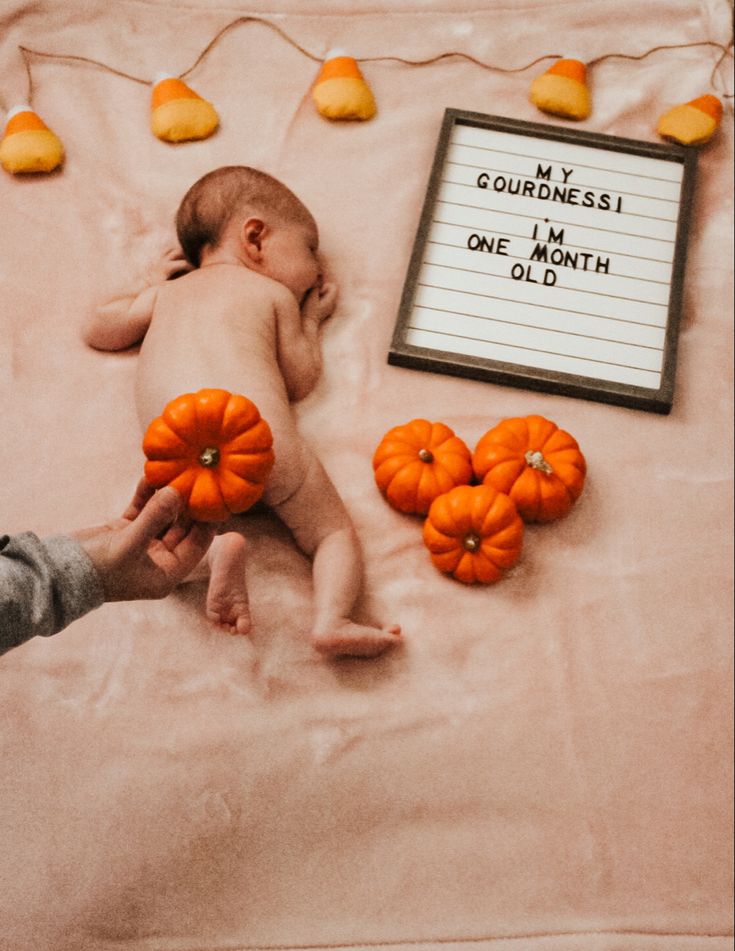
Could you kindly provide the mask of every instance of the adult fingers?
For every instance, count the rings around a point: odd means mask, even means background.
[[[177,546],[190,530],[192,525],[192,519],[185,513],[181,513],[174,523],[165,533],[161,538],[162,543],[171,551],[174,551]]]
[[[207,552],[216,533],[216,525],[194,522],[187,533],[179,542],[173,551],[177,561],[176,578],[170,579],[177,581],[182,580],[192,571]]]
[[[136,519],[148,501],[153,495],[155,490],[147,481],[144,475],[139,481],[135,489],[133,497],[127,508],[123,513],[122,518],[131,521]]]
[[[165,487],[156,493],[145,505],[138,516],[123,531],[123,547],[129,552],[145,550],[152,540],[166,531],[176,519],[181,509],[182,499],[178,492],[170,487]]]

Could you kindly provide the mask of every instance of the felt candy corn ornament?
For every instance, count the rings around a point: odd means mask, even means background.
[[[335,49],[328,53],[322,65],[312,88],[312,95],[319,113],[326,118],[337,120],[368,120],[376,114],[376,104],[371,90],[364,78],[355,59],[347,55],[343,51]]]
[[[219,123],[219,117],[213,105],[201,97],[180,79],[162,74],[154,80],[151,98],[151,131],[161,140],[174,143],[207,138],[215,131]]]
[[[48,173],[57,168],[64,160],[64,148],[58,136],[50,130],[30,106],[20,105],[8,111],[3,138],[0,142],[0,162],[5,170],[13,174],[34,173]]]
[[[698,145],[706,143],[713,136],[720,124],[723,110],[720,100],[713,95],[707,94],[683,104],[675,106],[660,117],[657,126],[657,132],[663,137],[685,145]]]
[[[571,57],[559,59],[532,83],[529,97],[531,102],[544,112],[569,119],[582,120],[587,118],[591,111],[591,99],[586,80],[586,65],[578,59]]]

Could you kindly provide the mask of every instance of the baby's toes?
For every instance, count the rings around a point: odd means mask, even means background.
[[[211,622],[233,634],[247,635],[251,629],[251,619],[247,599],[230,599],[223,601],[213,597],[207,604],[206,615]]]
[[[333,657],[358,657],[369,658],[376,657],[401,643],[400,630],[399,626],[383,629],[346,622],[327,634],[314,634],[311,639],[314,648],[321,653]]]
[[[235,630],[231,632],[240,635],[245,635],[249,634],[252,626],[252,623],[249,611],[246,604],[245,607],[238,615],[234,623]]]

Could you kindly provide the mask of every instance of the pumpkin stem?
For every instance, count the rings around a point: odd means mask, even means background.
[[[540,451],[534,451],[528,450],[525,454],[526,463],[533,468],[542,472],[548,475],[553,473],[553,468],[545,459],[543,455]]]
[[[425,448],[421,448],[418,453],[418,456],[421,461],[425,463],[430,463],[434,461],[434,457],[430,450]]]
[[[473,553],[479,550],[481,543],[480,537],[476,534],[470,532],[463,540],[463,547],[468,551]]]
[[[220,452],[218,448],[214,447],[207,447],[199,454],[199,463],[203,466],[209,468],[215,467],[218,463],[220,458]]]

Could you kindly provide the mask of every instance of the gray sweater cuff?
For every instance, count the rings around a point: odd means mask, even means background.
[[[70,536],[54,536],[41,540],[34,533],[26,532],[9,538],[5,536],[0,539],[0,653],[37,635],[46,636],[52,635],[104,602],[104,593],[100,579],[92,562],[80,544]]]
[[[62,623],[53,633],[61,629],[88,612],[101,606],[105,599],[102,582],[91,560],[79,542],[69,536],[60,535],[47,537],[41,542],[54,566],[54,573],[58,582],[57,587]]]

